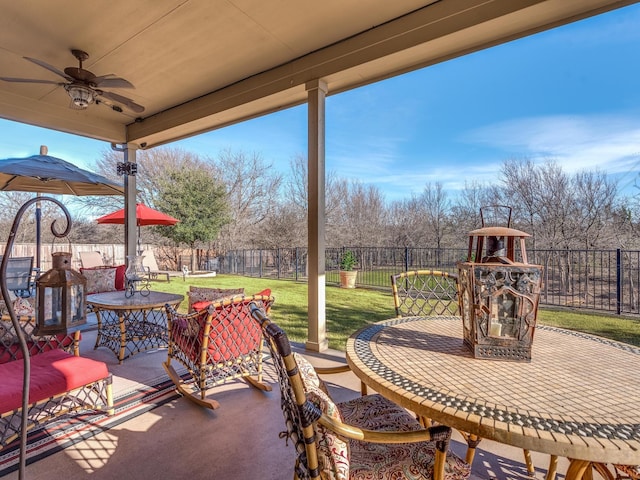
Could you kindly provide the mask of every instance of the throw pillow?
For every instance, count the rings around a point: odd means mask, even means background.
[[[208,307],[212,303],[227,297],[244,294],[244,288],[234,289],[223,289],[204,287],[199,287],[191,286],[188,295],[189,299],[190,311],[197,311]]]
[[[81,268],[80,272],[87,280],[86,290],[87,294],[115,291],[116,289],[116,267],[96,267],[94,268]]]
[[[317,423],[316,430],[316,443],[318,454],[318,458],[321,480],[349,480],[349,444],[340,438],[337,434]],[[317,375],[313,366],[301,355],[295,352],[293,354],[299,369],[307,399],[318,406],[322,412],[337,420],[342,421],[342,417],[339,410],[329,395],[322,388],[323,383]]]
[[[119,265],[114,268],[116,268],[115,279],[115,289],[119,291],[121,291],[125,290],[125,276],[126,268],[127,268],[125,264],[121,265]]]
[[[202,326],[206,321],[208,314],[206,311],[199,311],[195,316],[194,314],[182,315],[178,314],[174,317],[172,326],[175,330],[171,335],[181,335],[185,337],[194,337],[198,335]]]
[[[16,296],[10,290],[9,294],[12,305],[16,316],[35,316],[35,297],[24,298]],[[8,311],[6,305],[4,301],[0,300],[0,315],[8,315]]]
[[[16,316],[35,316],[35,298],[24,298],[18,297],[13,303],[13,308]]]
[[[201,301],[193,303],[192,306],[193,311],[198,311],[203,310],[209,307],[213,302],[214,301],[208,301],[204,300],[206,301]]]

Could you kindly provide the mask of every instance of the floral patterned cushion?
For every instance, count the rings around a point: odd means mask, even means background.
[[[16,316],[35,316],[35,297],[31,297],[25,298],[17,297],[10,292],[9,291],[12,303],[12,305]],[[8,315],[8,310],[4,301],[0,299],[0,314],[4,314]]]
[[[19,297],[13,302],[13,307],[14,311],[17,316],[35,316],[35,297],[23,298]]]
[[[349,444],[331,431],[326,429],[321,425],[317,425],[316,438],[320,476],[324,480],[349,480]],[[301,355],[294,352],[293,354],[299,369],[302,379],[305,392],[309,401],[317,405],[327,415],[338,420],[343,421],[339,410],[326,391],[321,388],[325,386],[317,375],[313,366]]]
[[[87,294],[115,291],[116,289],[116,275],[117,267],[99,267],[95,268],[81,268],[80,272],[87,280],[86,290]]]
[[[204,287],[199,287],[191,286],[187,294],[189,302],[189,312],[203,309],[208,307],[210,303],[220,300],[227,297],[244,294],[244,288],[232,289],[223,289]]]
[[[640,466],[622,465],[615,464],[614,467],[619,470],[630,478],[630,479],[635,480],[640,478]]]
[[[399,444],[379,444],[350,440],[350,478],[359,480],[408,478],[415,479],[432,479],[435,456],[435,442],[422,442]],[[423,428],[415,418],[403,408],[378,394],[361,397],[337,404],[346,423],[366,429],[380,431],[415,431]],[[445,480],[464,480],[470,476],[470,466],[449,451],[445,467]]]

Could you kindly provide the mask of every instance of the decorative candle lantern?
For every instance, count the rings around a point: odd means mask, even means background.
[[[458,263],[458,283],[460,307],[463,323],[464,342],[471,350],[475,358],[496,359],[531,362],[531,348],[534,335],[542,276],[542,266],[528,264],[524,238],[531,237],[527,233],[511,228],[511,207],[498,206],[481,208],[482,228],[470,232],[467,261]],[[485,226],[483,208],[501,209],[507,212],[507,226]]]
[[[52,269],[41,275],[36,281],[37,329],[37,335],[65,333],[86,323],[86,303],[85,298],[86,278],[78,272],[71,269],[71,262],[72,254],[67,252],[54,252],[52,256]]]

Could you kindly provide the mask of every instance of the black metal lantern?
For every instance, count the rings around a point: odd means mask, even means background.
[[[78,272],[71,269],[71,262],[72,254],[67,252],[56,252],[51,255],[53,268],[40,276],[36,281],[37,329],[37,335],[65,333],[86,323],[86,301],[85,297],[86,285],[86,278]]]
[[[485,226],[483,216],[483,228],[470,232],[467,261],[458,263],[458,283],[460,307],[462,316],[464,341],[476,358],[498,359],[527,362],[531,360],[531,350],[537,318],[537,313],[542,277],[542,266],[528,264],[524,240],[531,235],[510,227],[510,207],[501,207],[509,210],[507,226]]]

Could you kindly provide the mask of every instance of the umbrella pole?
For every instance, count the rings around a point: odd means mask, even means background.
[[[41,202],[39,199],[42,193],[37,193],[37,197],[35,217],[36,223],[36,261],[35,265],[39,273],[41,265]]]
[[[141,241],[140,233],[141,233],[140,225],[138,225],[138,232],[137,243],[137,247],[138,255],[140,255],[142,254]]]

